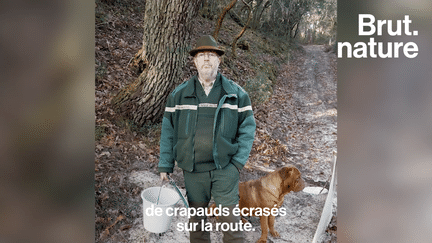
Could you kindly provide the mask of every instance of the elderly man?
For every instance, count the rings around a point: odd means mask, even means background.
[[[160,146],[160,159],[158,169],[162,180],[167,180],[167,173],[173,173],[174,160],[183,171],[189,206],[194,208],[207,207],[212,196],[216,205],[229,208],[230,215],[218,217],[222,222],[237,223],[241,220],[239,216],[234,216],[232,212],[239,200],[238,184],[240,171],[246,163],[253,143],[256,126],[249,97],[247,93],[237,84],[218,73],[218,68],[224,51],[219,48],[214,38],[210,36],[203,36],[197,41],[196,48],[190,51],[192,57],[199,74],[178,86],[169,96],[167,102],[163,119]],[[210,242],[210,232],[201,231],[201,222],[206,216],[192,216],[189,222],[198,224],[197,231],[190,231],[190,242]],[[243,231],[224,231],[224,242],[243,242]]]

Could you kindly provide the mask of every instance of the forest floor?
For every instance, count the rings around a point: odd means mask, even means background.
[[[188,242],[188,233],[176,230],[175,225],[179,222],[187,222],[187,217],[174,216],[171,228],[163,234],[156,234],[146,231],[143,226],[143,206],[140,194],[145,188],[161,185],[157,170],[159,148],[160,124],[150,125],[138,130],[117,117],[110,104],[111,98],[123,87],[138,76],[128,66],[129,62],[142,45],[141,15],[132,13],[116,16],[110,12],[103,15],[103,21],[96,21],[96,108],[95,189],[95,242]],[[257,124],[256,136],[250,157],[240,176],[240,181],[253,180],[285,165],[295,165],[302,173],[303,178],[312,186],[322,185],[330,180],[337,138],[336,55],[327,51],[327,47],[320,45],[307,45],[291,50],[289,58],[278,63],[272,95],[266,102],[254,106],[254,114]],[[302,192],[286,194],[283,206],[288,215],[276,217],[275,227],[282,237],[276,238],[269,235],[268,242],[311,242],[318,224],[327,194],[323,193],[318,195]],[[336,242],[337,236],[336,207],[337,203],[336,198],[333,202],[333,216],[323,242]],[[246,234],[247,242],[255,242],[260,237],[261,231],[258,218],[251,218],[254,231]],[[181,170],[177,168],[171,176],[185,195]],[[240,67],[236,72],[254,74],[252,68],[244,62],[235,64]],[[195,35],[200,36],[208,28],[211,22],[200,19],[203,31],[196,30]],[[230,77],[229,65],[232,61],[225,59],[226,65],[221,67],[221,73]],[[222,242],[222,232],[211,232],[212,242]],[[229,28],[221,32],[221,41],[224,42],[224,34],[230,33]],[[185,79],[192,74],[193,69],[187,69],[185,73]],[[175,207],[183,207],[181,200]],[[272,57],[263,54],[264,60]],[[243,84],[247,82],[246,78],[238,83]]]

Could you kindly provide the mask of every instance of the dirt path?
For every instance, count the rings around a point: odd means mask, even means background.
[[[251,166],[254,171],[270,171],[286,164],[295,164],[301,171],[303,176],[308,182],[318,185],[330,179],[333,160],[333,151],[337,151],[336,143],[337,139],[337,101],[336,58],[333,53],[325,52],[324,46],[304,46],[304,52],[296,53],[293,61],[281,67],[283,71],[280,75],[271,100],[256,114],[258,127],[257,132],[268,135],[270,139],[271,146],[262,146],[270,141],[257,141],[255,148],[264,147],[267,149],[251,155]],[[302,192],[287,195],[283,206],[287,208],[288,216],[279,218],[277,229],[286,233],[279,239],[271,239],[275,242],[311,242],[316,229],[325,200],[325,195],[312,195]],[[330,235],[335,232],[329,232],[325,242],[336,242],[336,235]],[[329,231],[336,230],[336,218],[334,217],[330,225],[333,228]],[[337,203],[335,199],[334,210]]]
[[[292,62],[283,65],[281,74],[275,87],[273,97],[267,104],[255,111],[257,123],[257,137],[264,138],[256,141],[249,162],[241,174],[241,181],[256,179],[271,171],[287,164],[294,164],[301,170],[305,179],[310,182],[324,182],[330,179],[333,157],[332,152],[336,150],[336,139],[337,135],[336,124],[337,107],[336,96],[336,59],[334,54],[325,52],[324,46],[305,46],[303,52],[298,52]],[[288,194],[282,207],[286,207],[287,215],[276,217],[276,230],[281,234],[280,238],[269,237],[268,242],[292,242],[299,243],[312,241],[327,194],[316,195],[302,192]],[[187,222],[187,218],[179,216],[173,218],[171,229],[161,235],[150,233],[143,228],[142,210],[130,229],[128,242],[188,242],[188,233],[181,231],[177,231],[175,225],[180,222]],[[129,176],[129,181],[141,188],[159,186],[159,177],[151,171],[134,170]],[[246,234],[247,242],[255,242],[260,237],[261,231],[258,218],[253,218],[251,221],[255,230]],[[335,227],[336,222],[334,216],[324,242],[336,242]],[[222,242],[222,232],[211,232],[212,242]],[[181,172],[177,169],[173,175],[179,186],[183,187]],[[179,202],[177,207],[183,207],[183,203]],[[336,209],[336,199],[333,203]]]
[[[256,141],[257,154],[252,154],[251,159],[253,167],[264,169],[274,169],[288,163],[298,165],[307,179],[325,181],[329,178],[332,160],[332,150],[336,151],[337,126],[336,77],[336,66],[334,54],[324,52],[324,46],[304,46],[305,52],[296,54],[295,61],[282,66],[283,71],[280,75],[271,100],[263,107],[256,112],[258,128],[257,133],[269,135],[272,145],[281,145],[279,150],[275,146],[266,148],[265,143],[270,141]],[[264,147],[274,153],[260,150],[260,146]]]

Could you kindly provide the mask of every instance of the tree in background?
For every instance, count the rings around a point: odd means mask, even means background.
[[[261,30],[269,32],[275,36],[284,38],[291,42],[296,36],[298,27],[302,19],[302,18],[310,9],[312,5],[313,1],[311,0],[272,0],[270,8],[268,9],[265,17],[263,23]]]
[[[130,120],[137,126],[141,126],[147,122],[157,122],[162,117],[167,97],[175,86],[179,82],[189,54],[191,39],[190,34],[192,26],[191,20],[197,15],[201,0],[146,0],[144,20],[143,22],[144,28],[143,47],[134,58],[143,62],[145,67],[143,71],[135,81],[122,89],[111,101],[114,108],[121,116]]]
[[[258,29],[261,25],[261,20],[266,9],[268,9],[273,1],[267,0],[256,0],[258,1],[254,1],[254,6],[253,6],[255,10],[253,13],[251,28],[256,29]]]
[[[118,94],[112,99],[111,103],[118,114],[131,121],[137,126],[142,126],[147,122],[154,123],[160,120],[163,114],[166,98],[176,85],[181,82],[182,73],[186,63],[191,41],[190,34],[192,26],[192,20],[198,13],[207,18],[216,20],[214,35],[216,39],[224,17],[229,16],[243,28],[237,36],[233,37],[232,50],[234,58],[237,42],[247,28],[251,28],[264,34],[278,37],[284,41],[291,41],[302,38],[303,42],[313,43],[317,40],[335,40],[336,34],[336,0],[242,0],[243,4],[236,4],[237,0],[223,0],[219,1],[201,0],[147,0],[146,4],[143,24],[144,28],[143,45],[140,51],[135,55],[134,62],[143,63],[140,75],[136,80],[120,90]],[[297,38],[299,32],[301,38]]]
[[[232,54],[235,58],[237,56],[235,50],[237,45],[237,41],[239,40],[246,30],[247,29],[252,18],[252,13],[254,9],[252,8],[253,0],[248,3],[244,0],[242,0],[243,4],[244,4],[243,8],[247,8],[248,12],[247,20],[245,24],[244,23],[243,25],[241,20],[237,20],[237,24],[238,23],[243,26],[242,30],[233,39],[233,41],[231,45],[232,49]],[[213,37],[214,37],[216,41],[218,39],[218,35],[224,19],[227,13],[236,5],[237,1],[238,0],[233,0],[225,6],[220,14],[216,23],[215,29],[213,33]]]
[[[225,7],[222,11],[217,20],[215,29],[212,35],[216,41],[218,39],[218,35],[224,19],[227,12],[231,10],[234,6],[236,4],[237,0],[232,0],[229,4],[225,6]]]
[[[237,45],[237,41],[239,40],[246,30],[247,29],[252,18],[253,7],[252,6],[251,7],[252,3],[251,1],[249,4],[243,0],[242,1],[247,9],[248,9],[248,13],[247,20],[239,34],[235,37],[231,45],[232,47],[232,53],[235,58],[237,55],[235,50]]]
[[[300,31],[300,41],[304,43],[311,44],[315,43],[319,44],[323,44],[327,43],[330,44],[335,43],[336,39],[337,15],[337,0],[325,0],[323,1],[315,1],[311,9],[304,17],[299,27]]]
[[[321,45],[326,41],[335,40],[336,36],[336,15],[337,5],[336,0],[248,0],[249,4],[252,6],[253,10],[250,28],[261,32],[270,35],[293,42],[296,39],[309,44],[315,43],[317,40]],[[238,5],[229,11],[231,17],[235,19],[247,19],[247,9]]]

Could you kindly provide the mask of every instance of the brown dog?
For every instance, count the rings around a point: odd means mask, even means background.
[[[240,198],[239,207],[240,209],[249,208],[244,210],[249,210],[252,208],[261,208],[262,211],[265,208],[278,208],[282,205],[286,194],[292,191],[297,192],[303,190],[305,186],[305,182],[301,177],[301,173],[295,166],[286,166],[259,179],[251,181],[243,182],[239,184],[239,192]],[[281,236],[274,229],[275,216],[269,215],[270,216],[258,215],[255,212],[250,215],[243,215],[246,216],[259,216],[262,232],[261,236],[257,243],[266,243],[269,229],[272,236],[277,237]]]

